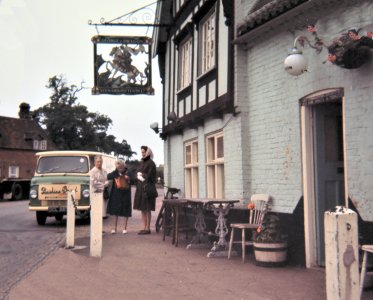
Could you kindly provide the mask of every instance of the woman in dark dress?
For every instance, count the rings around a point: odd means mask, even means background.
[[[125,234],[127,233],[127,228],[128,218],[132,216],[131,199],[131,185],[130,187],[131,180],[130,176],[123,160],[116,160],[116,169],[112,172],[107,175],[107,179],[113,182],[110,194],[107,210],[108,214],[113,215],[115,219],[114,229],[110,232],[114,235],[117,231],[118,216],[124,217],[124,225],[122,233]]]
[[[146,146],[141,146],[141,150],[142,158],[139,168],[137,171],[137,182],[134,203],[134,209],[142,211],[141,212],[142,221],[143,225],[143,229],[137,234],[150,234],[151,211],[155,211],[155,203],[156,197],[148,197],[144,192],[144,184],[151,185],[153,189],[155,189],[156,175],[156,166],[152,159],[153,158],[153,154],[150,148]]]

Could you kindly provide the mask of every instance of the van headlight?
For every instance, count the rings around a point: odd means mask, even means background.
[[[31,189],[30,192],[30,198],[35,199],[36,199],[38,195],[37,190],[33,189]]]
[[[88,198],[89,198],[90,194],[90,193],[89,189],[84,189],[82,193],[83,197]]]

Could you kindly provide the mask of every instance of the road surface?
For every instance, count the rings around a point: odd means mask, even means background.
[[[46,225],[42,226],[37,225],[35,213],[28,210],[28,200],[23,200],[19,201],[0,201],[0,300],[6,300],[9,293],[10,289],[24,277],[38,267],[44,259],[54,252],[57,248],[65,246],[66,228],[66,215],[61,222],[56,221],[54,217],[48,217]],[[75,238],[88,236],[90,228],[88,221],[77,218],[76,223]],[[139,211],[134,211],[130,222],[130,226],[141,225],[141,215]],[[157,213],[161,205],[161,199],[163,196],[163,190],[158,188],[159,200],[157,203],[157,211],[153,215],[153,224],[156,218]],[[132,204],[135,192],[135,188],[132,186]],[[109,224],[112,220],[106,219],[103,224]]]
[[[46,226],[38,226],[35,217],[35,212],[28,212],[28,200],[22,200],[20,201],[4,201],[0,202],[0,299],[6,299],[10,289],[21,279],[39,265],[41,261],[56,249],[62,245],[65,234],[65,222],[58,222],[53,218],[48,218]]]

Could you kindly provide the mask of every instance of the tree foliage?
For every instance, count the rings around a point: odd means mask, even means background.
[[[86,106],[79,104],[77,95],[84,88],[82,83],[80,87],[73,85],[68,86],[64,77],[61,75],[50,78],[46,87],[52,91],[49,103],[33,111],[33,115],[40,125],[45,129],[52,140],[60,150],[86,150],[97,151],[129,158],[135,153],[125,139],[118,143],[114,135],[107,135],[107,131],[112,124],[112,120],[106,115],[98,113],[89,112]]]

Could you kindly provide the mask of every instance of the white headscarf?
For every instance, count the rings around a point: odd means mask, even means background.
[[[145,157],[144,158],[150,157],[152,160],[154,156],[152,150],[151,151],[150,147],[147,147],[147,149],[145,153]]]

